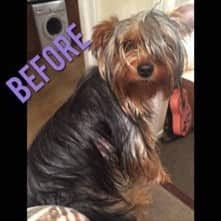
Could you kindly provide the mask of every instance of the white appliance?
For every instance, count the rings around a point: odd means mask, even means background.
[[[35,22],[38,34],[42,48],[45,46],[50,45],[50,44],[54,38],[55,39],[58,35],[63,34],[65,35],[65,29],[67,28],[68,24],[67,10],[66,9],[65,0],[61,0],[45,1],[41,0],[37,1],[38,0],[34,0],[28,2],[32,4],[32,7],[35,20]]]

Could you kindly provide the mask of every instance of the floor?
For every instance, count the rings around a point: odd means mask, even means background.
[[[194,211],[191,209],[180,200],[177,198],[172,194],[162,187],[158,185],[155,185],[150,189],[151,193],[152,202],[149,206],[148,211],[148,221],[194,221]]]
[[[160,148],[160,154],[163,165],[167,168],[171,176],[174,185],[184,193],[188,195],[191,199],[194,199],[194,134],[192,131],[187,137],[176,140],[170,143],[164,144],[161,143]]]

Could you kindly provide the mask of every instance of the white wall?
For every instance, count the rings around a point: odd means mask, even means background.
[[[116,15],[119,19],[123,19],[129,17],[134,14],[142,10],[146,10],[151,8],[153,4],[154,0],[113,0],[109,1],[101,0],[96,0],[97,12],[97,20],[100,21],[109,17],[112,15]]]
[[[80,18],[81,28],[83,35],[85,40],[91,39],[92,29],[92,27],[102,20],[107,19],[111,16],[116,15],[119,19],[123,19],[129,17],[134,14],[142,10],[146,10],[151,8],[158,0],[110,0],[112,1],[106,0],[78,0]],[[87,50],[84,54],[86,67],[90,66],[96,63],[96,62],[89,51]]]
[[[102,20],[107,19],[111,16],[116,15],[119,19],[123,19],[129,17],[134,14],[142,10],[146,10],[150,9],[157,4],[157,8],[165,11],[169,11],[175,7],[175,5],[179,4],[183,2],[187,2],[187,0],[160,0],[162,1],[156,0],[78,0],[80,18],[81,28],[85,40],[91,39],[92,27]],[[90,52],[88,50],[84,52],[85,60],[86,67],[90,66],[96,63]]]

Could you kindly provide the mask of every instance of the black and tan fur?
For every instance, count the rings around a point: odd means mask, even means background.
[[[93,67],[79,84],[77,90],[43,127],[35,139],[28,152],[28,206],[41,205],[45,204],[67,206],[79,211],[85,215],[92,221],[146,221],[149,201],[148,189],[150,184],[167,182],[169,178],[162,165],[157,152],[155,135],[152,131],[153,118],[152,99],[159,91],[167,99],[182,74],[185,55],[177,23],[165,14],[156,10],[152,10],[148,12],[142,12],[128,19],[120,21],[116,18],[105,21],[95,27],[92,38],[93,42],[91,49],[98,62],[98,67]],[[148,76],[144,76],[139,67],[144,67],[150,68]]]

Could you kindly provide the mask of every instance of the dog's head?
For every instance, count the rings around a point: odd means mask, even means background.
[[[114,17],[95,26],[92,38],[92,52],[97,59],[100,72],[103,78],[107,80],[113,90],[117,95],[120,100],[130,99],[137,104],[154,96],[158,91],[162,90],[167,98],[183,71],[185,52],[182,42],[182,38],[180,30],[180,23],[177,23],[175,19],[172,19],[167,15],[157,10],[152,10],[148,12],[142,12],[130,18],[120,21]]]

